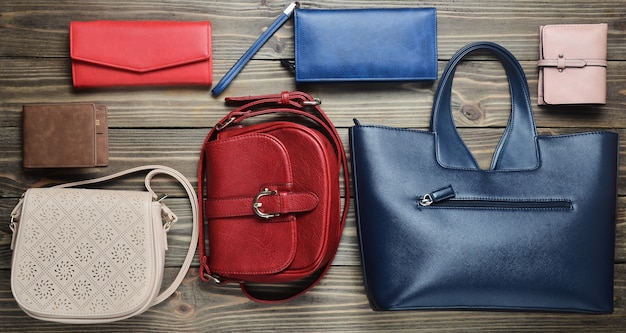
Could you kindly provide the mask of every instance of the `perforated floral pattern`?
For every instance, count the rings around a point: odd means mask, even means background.
[[[116,191],[73,189],[31,189],[24,198],[24,210],[21,217],[14,256],[12,286],[15,297],[21,305],[36,313],[73,316],[80,318],[99,318],[130,313],[150,301],[153,292],[151,283],[157,271],[161,269],[160,263],[156,263],[153,254],[155,244],[150,215],[150,195],[146,192]]]

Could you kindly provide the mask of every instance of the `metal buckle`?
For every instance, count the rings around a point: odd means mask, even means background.
[[[268,188],[264,188],[264,190],[258,193],[255,197],[253,203],[253,209],[256,215],[262,218],[267,219],[279,216],[281,215],[279,213],[271,214],[265,213],[260,210],[262,206],[262,202],[259,202],[260,198],[271,195],[277,195],[279,191],[273,190],[269,190]]]
[[[15,216],[12,215],[11,218],[9,225],[10,229],[14,234],[16,230],[16,223]]]
[[[221,284],[222,282],[222,281],[219,276],[215,275],[207,274],[204,275],[213,281],[213,282],[217,284]]]
[[[302,105],[307,106],[317,106],[322,104],[322,103],[321,99],[317,98],[313,98],[315,99],[311,101],[304,101],[303,100]]]
[[[224,122],[220,124],[217,124],[215,127],[217,131],[221,131],[222,130],[228,126],[234,121],[237,119],[235,118],[237,117],[233,116]]]

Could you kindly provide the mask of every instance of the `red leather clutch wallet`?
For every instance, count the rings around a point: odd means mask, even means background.
[[[227,99],[227,101],[246,104],[231,113],[216,125],[205,141],[200,157],[198,190],[204,203],[200,213],[206,222],[201,225],[199,248],[201,278],[208,282],[211,278],[219,282],[239,282],[245,294],[254,301],[275,302],[291,299],[304,293],[319,281],[329,267],[337,250],[345,220],[349,197],[346,193],[342,213],[339,175],[342,168],[346,172],[345,150],[336,131],[328,119],[310,96],[300,92],[283,93],[283,94]],[[259,297],[250,292],[249,282],[273,283],[299,280],[309,277],[307,284],[288,296]],[[303,116],[319,125],[307,126],[296,122],[280,120],[243,125],[242,121],[247,118],[272,113]],[[348,178],[346,173],[344,189],[349,189]]]
[[[70,22],[70,43],[74,88],[81,88],[128,86],[183,85],[212,85],[211,25],[209,21],[195,22],[160,21],[91,21],[87,22]]]

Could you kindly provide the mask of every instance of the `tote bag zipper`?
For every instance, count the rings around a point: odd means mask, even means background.
[[[456,198],[456,194],[451,185],[438,190],[425,194],[419,198],[418,203],[419,207],[464,208],[487,209],[550,209],[567,210],[572,209],[572,201],[563,199],[493,199],[471,198]]]

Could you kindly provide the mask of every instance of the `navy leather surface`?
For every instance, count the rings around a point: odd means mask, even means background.
[[[478,169],[478,165],[457,132],[453,121],[450,102],[452,83],[456,67],[465,56],[478,49],[489,50],[501,61],[507,75],[512,96],[511,100],[512,108],[508,124],[495,152],[491,166],[491,170],[512,170],[533,169],[539,166],[539,162],[536,139],[537,134],[531,107],[527,81],[522,67],[513,55],[498,44],[489,43],[487,44],[469,44],[460,50],[451,58],[443,72],[435,94],[432,113],[431,124],[431,131],[437,134],[437,157],[441,164],[447,167]]]
[[[366,288],[372,307],[379,310],[426,309],[484,309],[608,313],[613,311],[613,278],[619,135],[609,132],[594,132],[555,136],[537,136],[529,101],[527,84],[518,63],[508,51],[493,43],[475,43],[459,51],[444,74],[436,94],[430,131],[358,125],[351,129],[351,139],[358,228]],[[489,50],[502,61],[511,82],[514,109],[490,170],[481,170],[454,128],[450,112],[449,82],[455,66],[466,54],[478,49]],[[422,196],[449,186],[455,190],[453,198],[447,195],[429,207],[418,203]],[[568,204],[551,207],[555,201]]]
[[[435,8],[411,8],[373,9],[296,9],[295,14],[295,69],[297,82],[362,81],[384,81],[433,80],[437,79],[437,43],[436,12]]]

